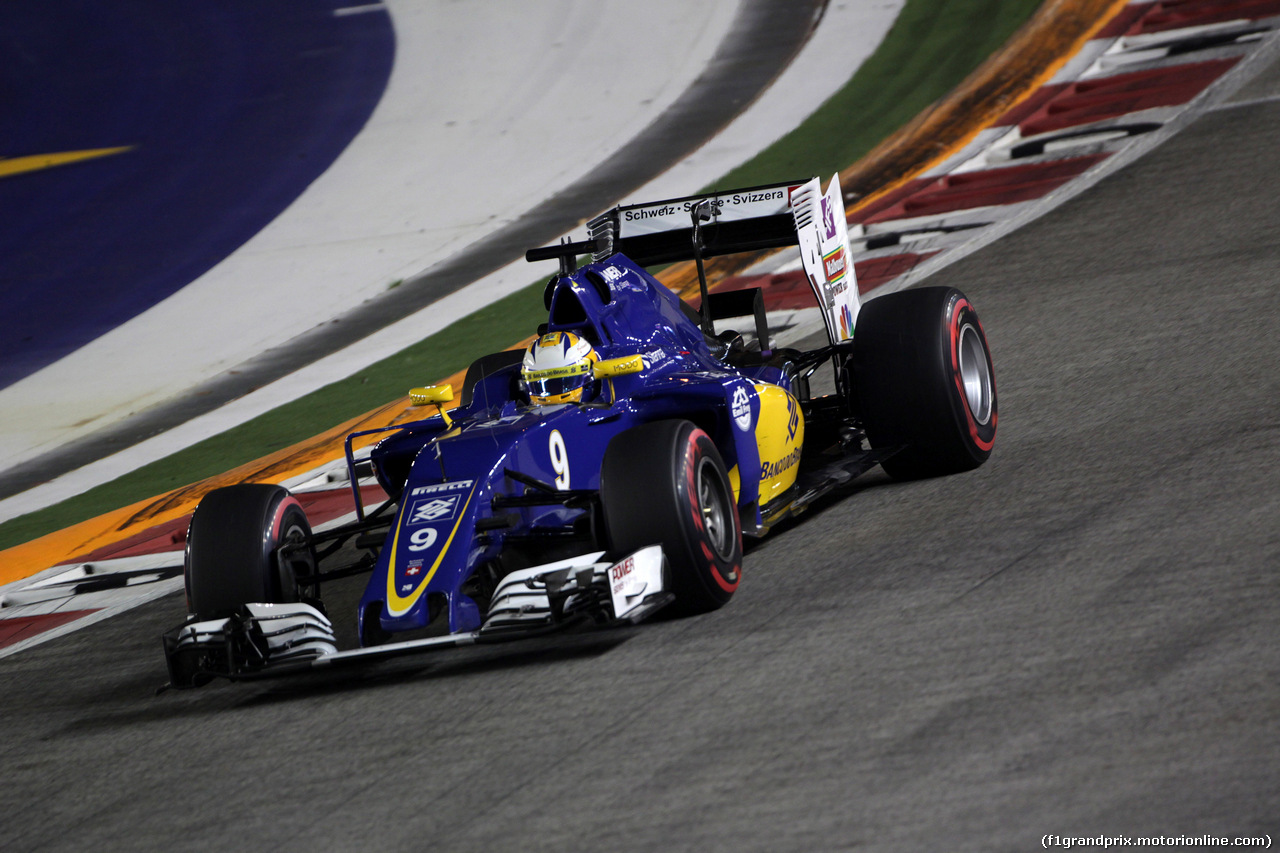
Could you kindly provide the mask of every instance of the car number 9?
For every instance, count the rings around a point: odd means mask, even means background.
[[[421,551],[430,548],[437,538],[437,531],[433,528],[427,527],[414,531],[410,537],[409,551]]]
[[[555,483],[556,488],[562,490],[568,490],[570,481],[570,471],[564,439],[558,430],[552,430],[549,437],[549,453],[552,467],[556,474]]]

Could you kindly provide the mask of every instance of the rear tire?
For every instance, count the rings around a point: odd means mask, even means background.
[[[619,556],[652,544],[662,545],[667,561],[669,583],[677,598],[670,609],[681,616],[715,610],[728,602],[740,582],[742,558],[741,527],[733,494],[721,457],[708,435],[688,421],[674,420],[641,425],[618,435],[609,444],[601,469],[601,497],[606,531]]]
[[[298,601],[302,596],[297,577],[315,573],[316,560],[308,520],[300,503],[284,487],[261,484],[242,484],[212,491],[202,499],[193,514],[186,541],[185,576],[189,612],[201,619],[226,618],[246,603],[281,603]],[[278,549],[286,542],[297,545],[282,559]]]
[[[906,446],[881,464],[885,471],[899,480],[946,475],[976,468],[988,459],[994,442],[998,417],[996,390],[989,349],[978,315],[964,294],[954,288],[934,287],[901,291],[870,300],[862,307],[857,320],[852,365],[858,409],[872,447]]]

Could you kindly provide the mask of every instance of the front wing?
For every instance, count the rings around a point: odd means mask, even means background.
[[[306,603],[273,604],[251,602],[227,619],[186,622],[162,636],[171,687],[197,687],[217,677],[239,680],[287,675],[435,650],[529,638],[575,627],[607,627],[639,623],[675,599],[666,586],[666,559],[659,545],[644,548],[618,561],[601,560],[602,551],[513,572],[502,579],[492,598],[484,623],[475,631],[339,651],[331,622],[320,610]]]

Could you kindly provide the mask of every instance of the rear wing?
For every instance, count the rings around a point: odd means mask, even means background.
[[[531,261],[558,258],[571,264],[576,255],[588,251],[598,263],[619,252],[642,267],[688,260],[696,260],[707,306],[703,258],[798,245],[804,269],[822,311],[829,338],[833,344],[852,338],[859,302],[839,180],[835,175],[824,194],[817,178],[613,208],[587,222],[589,240],[530,250],[525,255]]]
[[[711,218],[700,225],[702,241],[701,253],[704,258],[735,253],[799,245],[790,204],[791,193],[804,185],[803,181],[784,183],[634,205],[617,206],[587,222],[588,233],[598,246],[592,257],[598,262],[615,253],[622,253],[642,267],[694,259],[692,212],[695,206],[703,202]]]

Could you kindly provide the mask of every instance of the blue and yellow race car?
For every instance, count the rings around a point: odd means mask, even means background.
[[[362,459],[352,449],[368,432],[347,437],[347,461],[357,504],[357,520],[322,533],[312,531],[300,503],[281,486],[247,484],[211,492],[193,513],[185,557],[188,619],[163,637],[172,686],[197,686],[216,676],[239,679],[291,673],[423,650],[520,638],[566,629],[640,622],[658,611],[693,615],[726,605],[742,581],[742,544],[877,464],[895,478],[929,477],[972,469],[988,459],[997,425],[996,391],[986,339],[976,312],[964,295],[947,287],[896,292],[860,304],[837,179],[824,192],[816,179],[610,209],[588,224],[589,239],[529,251],[530,261],[559,260],[544,293],[548,318],[531,347],[484,356],[468,369],[456,408],[449,385],[412,390],[411,401],[435,411],[417,422],[390,428]],[[708,293],[702,260],[711,256],[797,245],[827,329],[828,344],[810,352],[772,346],[760,290]],[[341,651],[319,593],[326,582],[361,572],[370,574],[357,612],[359,647]],[[699,309],[692,309],[644,268],[683,259],[695,261],[703,296]],[[358,481],[374,476],[390,500],[366,513]],[[808,380],[824,364],[833,371],[835,394],[813,397]],[[718,321],[748,317],[748,332],[717,329]]]

